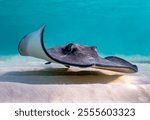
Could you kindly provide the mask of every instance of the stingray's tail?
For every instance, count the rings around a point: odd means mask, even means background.
[[[20,54],[21,55],[26,56],[30,56],[43,59],[48,61],[52,61],[48,55],[46,48],[44,46],[43,36],[45,27],[45,25],[42,25],[39,29],[34,32],[31,33],[23,37],[20,42],[18,46],[18,50]]]

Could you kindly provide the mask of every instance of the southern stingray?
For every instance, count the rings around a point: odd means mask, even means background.
[[[30,56],[46,60],[47,62],[47,64],[53,62],[62,64],[68,67],[70,66],[83,67],[91,67],[95,68],[100,69],[115,71],[125,73],[133,73],[138,71],[138,70],[137,66],[121,58],[114,56],[110,56],[103,58],[101,56],[100,57],[96,51],[96,47],[92,46],[81,45],[72,43],[70,43],[66,45],[52,48],[46,49],[44,45],[43,34],[44,36],[45,25],[42,25],[39,29],[23,37],[18,46],[18,50],[21,55],[26,56]]]

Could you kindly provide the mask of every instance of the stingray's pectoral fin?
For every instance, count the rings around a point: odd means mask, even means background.
[[[121,58],[114,56],[109,56],[104,58],[110,61],[118,64],[123,66],[126,70],[128,70],[132,72],[137,72],[138,71],[138,67],[136,65],[132,64],[129,62]],[[120,71],[122,69],[123,71],[123,68],[120,67]]]
[[[20,54],[21,55],[26,56],[30,56],[43,59],[47,61],[52,61],[50,57],[49,57],[46,49],[44,45],[43,37],[44,33],[45,25],[42,25],[39,29],[34,32],[33,32],[29,34],[24,37],[23,37],[18,46],[18,50]]]

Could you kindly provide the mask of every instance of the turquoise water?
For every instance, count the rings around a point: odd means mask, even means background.
[[[19,41],[24,35],[37,29],[40,25],[44,23],[47,25],[45,33],[45,40],[46,46],[56,46],[65,44],[69,42],[72,42],[81,44],[94,45],[98,46],[98,51],[103,54],[111,55],[116,54],[129,55],[133,55],[150,56],[150,0],[0,0],[0,55],[9,55],[18,54],[17,47]]]

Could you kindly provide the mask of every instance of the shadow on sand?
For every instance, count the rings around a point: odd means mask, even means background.
[[[107,75],[102,73],[98,71],[80,71],[76,72],[72,71],[69,71],[65,68],[50,68],[48,69],[37,70],[29,71],[22,71],[8,72],[0,76],[0,82],[14,82],[18,83],[33,84],[96,84],[94,83],[106,84],[114,81],[119,77],[122,75]]]

